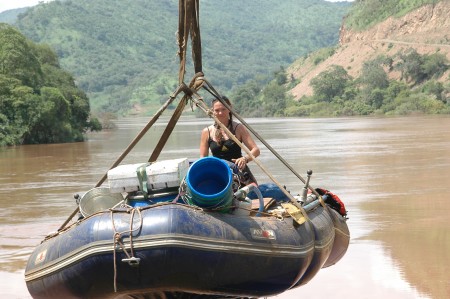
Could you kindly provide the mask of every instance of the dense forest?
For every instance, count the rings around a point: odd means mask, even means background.
[[[0,23],[0,146],[7,145],[81,141],[86,130],[101,130],[100,122],[90,114],[92,105],[98,115],[127,115],[137,112],[132,108],[139,107],[142,114],[152,114],[177,86],[178,59],[176,55],[175,32],[177,27],[178,9],[176,0],[153,1],[57,0],[50,3],[42,3],[19,14],[13,26]],[[299,83],[286,69],[297,58],[297,63],[309,62],[318,65],[336,52],[338,34],[342,16],[346,15],[344,25],[357,30],[367,29],[393,14],[397,16],[403,15],[427,3],[435,3],[440,1],[356,0],[350,8],[348,3],[333,3],[310,0],[289,0],[281,2],[248,0],[244,5],[236,0],[224,1],[212,0],[201,4],[201,20],[204,72],[218,90],[232,98],[237,111],[248,117],[287,116],[404,115],[414,113],[450,113],[450,79],[442,77],[448,75],[449,63],[444,50],[421,55],[412,47],[401,52],[385,54],[364,62],[357,77],[350,76],[347,68],[335,65],[317,75],[310,83],[314,93],[295,102],[289,91]],[[391,73],[400,74],[400,78],[392,79]]]
[[[15,9],[7,10],[0,13],[0,23],[3,23],[12,24],[16,21],[19,14],[24,13],[27,9],[28,11],[28,7],[22,7],[24,8],[19,8]]]
[[[90,110],[89,101],[85,93],[75,86],[73,76],[60,68],[58,58],[54,51],[48,46],[35,44],[22,35],[19,31],[8,25],[0,23],[0,146],[22,144],[67,142],[82,141],[84,133],[88,130],[101,130],[101,124],[94,118],[90,118]]]
[[[403,53],[392,56],[380,56],[364,63],[360,77],[352,78],[344,67],[335,65],[315,77],[310,83],[314,92],[312,96],[304,96],[298,101],[293,100],[288,91],[298,82],[291,79],[283,68],[274,73],[271,80],[268,84],[262,81],[252,80],[238,87],[232,94],[235,103],[235,107],[241,114],[252,117],[282,116],[293,117],[326,117],[368,115],[404,115],[420,113],[425,114],[450,114],[450,78],[442,82],[438,80],[449,68],[449,62],[445,55],[440,53],[427,54],[421,55],[415,50],[410,48]],[[320,62],[323,52],[333,53],[333,48],[310,54],[309,59],[316,59]],[[401,80],[389,79],[389,72],[401,72]]]
[[[95,111],[108,111],[125,115],[134,107],[139,107],[148,114],[153,113],[172,91],[176,85],[178,65],[176,40],[175,35],[178,19],[178,0],[149,1],[141,0],[75,0],[57,1],[42,3],[22,13],[14,24],[24,34],[35,42],[48,44],[56,51],[62,66],[73,74],[79,87],[86,92]],[[261,76],[266,77],[281,66],[287,66],[300,56],[317,49],[335,44],[338,38],[338,29],[350,6],[348,2],[336,3],[314,0],[288,0],[282,1],[264,0],[230,1],[208,0],[200,3],[200,21],[202,37],[203,67],[205,75],[221,92],[226,93],[250,80]],[[188,79],[193,74],[186,74]]]
[[[318,74],[309,82],[314,94],[293,101],[290,90],[299,83],[294,77],[283,69],[274,72],[270,84],[254,79],[236,89],[232,96],[239,111],[244,115],[257,117],[264,116],[284,116],[309,117],[369,115],[446,114],[450,113],[450,87],[448,52],[448,38],[444,29],[443,36],[437,40],[447,47],[436,46],[433,52],[422,54],[410,46],[398,52],[390,51],[393,44],[388,42],[386,53],[364,62],[356,77],[349,76],[349,66],[333,65]],[[345,20],[350,23],[349,27],[353,26],[360,30],[383,20],[390,16],[390,12],[397,16],[403,15],[428,3],[436,3],[440,1],[429,1],[367,0],[355,2]],[[339,45],[315,51],[298,59],[296,65],[318,65],[337,52]],[[406,44],[414,45],[413,41]]]

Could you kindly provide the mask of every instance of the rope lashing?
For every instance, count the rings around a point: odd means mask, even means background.
[[[130,219],[129,230],[118,232],[115,225],[114,216],[115,210],[110,210],[111,221],[114,233],[113,236],[113,255],[114,277],[114,291],[117,292],[117,270],[116,251],[119,244],[120,247],[127,257],[128,258],[121,260],[124,262],[128,262],[130,266],[135,266],[139,264],[139,259],[134,257],[133,240],[133,233],[141,230],[143,223],[143,219],[140,208],[133,208],[127,211],[130,212]],[[125,245],[122,240],[124,234],[128,234],[129,238],[130,254],[127,250]],[[134,216],[137,211],[139,218],[139,225],[135,228],[133,228]]]
[[[179,85],[163,106],[158,110],[149,122],[129,145],[119,158],[113,164],[109,169],[111,169],[119,165],[122,161],[152,126],[157,120],[166,108],[171,104],[181,91],[184,91],[185,95],[182,100],[186,100],[189,96],[189,89],[184,83],[184,79],[188,38],[191,37],[192,45],[192,54],[196,77],[195,75],[191,86],[197,90],[204,84],[196,80],[203,76],[202,68],[201,42],[199,16],[199,0],[179,0],[179,19],[177,37],[177,42],[179,49],[178,53],[180,60],[179,81]],[[58,231],[62,230],[79,211],[79,205],[59,228]],[[108,176],[106,172],[101,179],[97,183],[95,187],[101,186]],[[156,151],[150,160],[159,155]],[[196,75],[201,73],[201,77]]]
[[[179,0],[179,17],[177,37],[177,43],[179,48],[178,53],[180,60],[179,79],[179,83],[183,82],[186,69],[186,55],[189,35],[191,37],[192,51],[192,55],[195,73],[202,72],[201,38],[200,32],[199,13],[199,0]]]
[[[164,131],[160,139],[154,149],[148,161],[152,162],[156,161],[160,154],[177,123],[182,114],[188,100],[192,95],[192,89],[197,91],[203,86],[204,80],[204,76],[202,72],[199,72],[193,77],[188,87],[183,83],[181,84],[184,95],[173,114]]]
[[[222,99],[222,97],[206,79],[204,79],[204,85],[205,83],[204,89],[210,93],[222,103],[248,130],[263,143],[265,147],[269,149],[281,163],[282,162],[302,183],[306,184],[306,180],[273,148],[235,111],[231,106]],[[314,194],[318,197],[320,202],[323,207],[327,207],[323,199],[319,193],[310,185],[308,187],[311,191]],[[211,118],[213,113],[210,109],[206,114]]]
[[[111,166],[108,170],[109,170],[119,165],[128,154],[142,138],[153,125],[176,98],[180,92],[181,92],[189,88],[182,82],[176,89],[169,97],[165,103],[160,108],[146,125],[138,134],[125,150],[116,160]],[[79,211],[79,206],[78,206],[59,228],[58,231],[60,231],[65,228],[65,227],[69,222]],[[105,172],[103,176],[97,183],[95,187],[100,187],[107,178],[107,172]]]
[[[306,212],[293,196],[281,185],[278,181],[265,167],[251,152],[243,143],[239,141],[235,135],[231,133],[231,131],[223,124],[219,120],[219,119],[212,114],[204,102],[197,101],[197,106],[201,109],[207,114],[214,119],[214,120],[220,127],[229,137],[231,139],[253,160],[268,177],[272,180],[289,199],[294,206],[299,209],[306,221],[310,219],[309,218]]]

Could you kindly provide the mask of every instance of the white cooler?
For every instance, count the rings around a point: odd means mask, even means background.
[[[111,194],[112,193],[116,193],[141,191],[138,173],[139,168],[145,166],[145,171],[147,178],[147,187],[148,191],[181,186],[181,182],[184,178],[189,168],[189,162],[188,158],[182,158],[178,159],[159,161],[151,163],[144,163],[120,165],[108,171],[107,175]]]

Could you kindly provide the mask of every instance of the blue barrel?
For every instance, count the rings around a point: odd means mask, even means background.
[[[227,212],[232,203],[232,199],[233,195],[232,190],[232,173],[227,163],[220,159],[213,157],[204,157],[194,162],[190,167],[186,175],[186,192],[184,198],[188,204],[194,205],[205,208],[213,209],[217,209]]]

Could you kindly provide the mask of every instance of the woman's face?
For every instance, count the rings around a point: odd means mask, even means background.
[[[226,125],[227,125],[229,118],[230,111],[221,103],[218,101],[216,101],[213,105],[213,110],[214,116],[218,118],[220,122]]]

